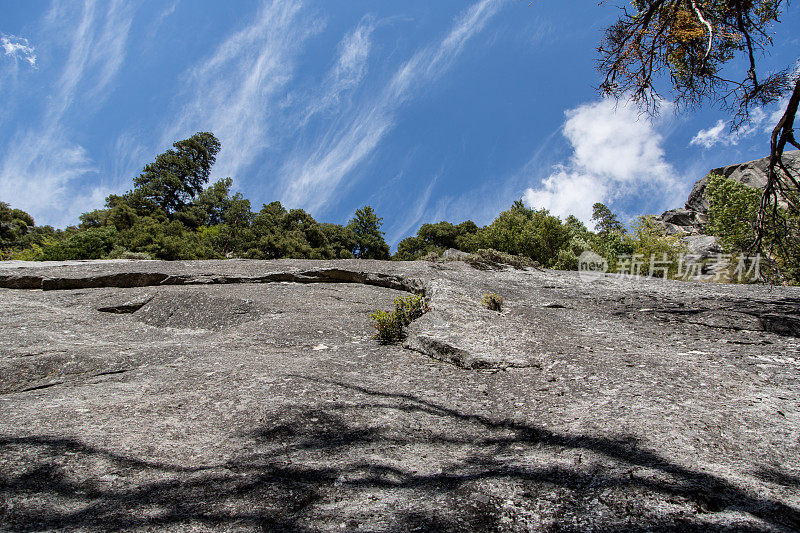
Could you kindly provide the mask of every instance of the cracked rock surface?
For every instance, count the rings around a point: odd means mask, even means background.
[[[800,289],[606,277],[586,283],[576,273],[509,269],[478,271],[461,262],[293,261],[228,261],[99,261],[47,264],[0,262],[0,530],[283,531],[609,531],[797,531],[800,524]],[[373,340],[368,314],[408,292],[424,293],[433,310],[411,324],[403,345],[382,345]],[[501,312],[481,308],[481,295],[492,292],[505,299]]]

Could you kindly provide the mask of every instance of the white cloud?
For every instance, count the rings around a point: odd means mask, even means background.
[[[10,56],[17,60],[21,60],[25,61],[32,67],[36,66],[37,57],[35,52],[35,48],[31,45],[27,39],[10,35],[2,35],[0,38],[0,44],[6,56]]]
[[[162,134],[161,145],[166,146],[197,131],[211,131],[220,139],[223,147],[217,159],[214,173],[235,178],[257,158],[270,143],[269,117],[283,95],[282,91],[292,78],[294,59],[305,39],[320,29],[318,21],[303,20],[300,16],[301,3],[287,0],[276,0],[264,3],[251,24],[236,32],[219,45],[210,57],[206,58],[187,74],[186,102],[178,116]]]
[[[339,187],[346,176],[373,154],[378,145],[395,124],[395,114],[399,107],[415,94],[418,89],[437,80],[450,66],[470,39],[481,31],[500,7],[499,0],[482,0],[474,4],[455,20],[451,29],[442,40],[417,52],[399,68],[371,105],[366,105],[346,121],[338,121],[316,147],[309,151],[303,150],[294,154],[284,166],[281,175],[283,186],[281,198],[290,205],[300,205],[314,212],[326,205],[334,191]]]
[[[538,188],[527,188],[522,199],[533,208],[545,208],[562,217],[572,214],[591,226],[592,205],[596,202],[608,203],[618,199],[645,194],[651,205],[668,206],[677,201],[682,191],[677,172],[666,160],[662,145],[663,139],[653,122],[641,114],[634,105],[607,99],[579,106],[567,112],[563,132],[572,147],[572,155],[566,163],[557,166],[549,176],[543,180]]]
[[[609,194],[609,186],[595,175],[572,170],[562,167],[542,181],[541,187],[535,190],[530,188],[526,190],[523,196],[523,201],[530,206],[547,209],[552,213],[562,217],[573,215],[586,223],[590,223],[592,212],[592,206],[597,202],[605,202]]]
[[[27,210],[40,222],[60,226],[76,223],[79,213],[101,206],[103,197],[110,191],[106,186],[89,187],[78,183],[82,178],[96,174],[97,168],[87,151],[71,138],[73,120],[84,120],[103,100],[124,59],[131,21],[130,9],[120,0],[115,0],[100,7],[94,2],[86,1],[76,15],[73,4],[55,2],[44,21],[43,33],[59,39],[66,35],[67,57],[62,70],[50,93],[42,100],[41,119],[38,125],[34,119],[12,134],[0,163],[0,197],[18,207]]]
[[[373,17],[366,16],[356,28],[342,39],[338,47],[339,55],[335,64],[327,74],[322,84],[324,91],[322,95],[316,95],[312,96],[303,120],[303,125],[315,115],[321,113],[339,104],[343,96],[357,87],[363,79],[367,70],[367,61],[371,47],[371,36],[375,28]]]
[[[706,149],[716,146],[735,146],[744,140],[752,137],[757,134],[770,133],[781,118],[788,105],[788,97],[784,97],[773,105],[771,111],[767,111],[762,107],[754,108],[750,113],[749,121],[743,124],[736,130],[731,131],[730,125],[720,118],[714,126],[707,129],[701,129],[691,140],[689,144],[700,146]]]
[[[690,141],[690,145],[698,145],[709,148],[719,143],[726,143],[729,141],[723,137],[723,133],[726,129],[726,122],[720,119],[713,127],[704,130],[700,130]]]

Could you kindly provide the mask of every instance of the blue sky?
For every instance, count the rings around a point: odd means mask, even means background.
[[[724,113],[711,107],[695,112],[674,113],[668,101],[661,115],[651,121],[627,104],[601,100],[596,91],[595,50],[603,28],[613,22],[618,10],[591,2],[488,0],[404,0],[278,0],[66,1],[4,0],[0,35],[0,199],[33,214],[38,224],[75,225],[80,213],[101,207],[107,194],[127,191],[142,167],[174,142],[198,131],[212,131],[223,144],[212,177],[233,177],[235,189],[251,200],[255,209],[274,200],[309,211],[317,220],[345,223],[359,206],[372,205],[383,218],[387,241],[394,244],[426,222],[471,220],[484,225],[518,198],[563,217],[571,212],[588,222],[593,202],[603,201],[626,218],[681,206],[693,182],[712,167],[766,156],[769,124],[778,107],[761,109],[745,132],[729,135]],[[764,65],[785,67],[798,59],[800,17],[794,8],[776,28],[776,46]]]

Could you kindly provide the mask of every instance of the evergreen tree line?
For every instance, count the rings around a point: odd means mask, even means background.
[[[31,216],[0,201],[0,259],[57,260],[113,258],[192,259],[213,259],[233,257],[260,259],[296,258],[311,259],[345,259],[350,258],[412,260],[437,257],[450,248],[472,253],[488,249],[528,258],[552,269],[577,270],[579,256],[588,249],[607,259],[611,270],[617,269],[620,258],[637,254],[666,258],[674,263],[685,250],[677,236],[666,236],[652,216],[639,217],[628,229],[605,204],[594,204],[595,232],[571,215],[562,220],[543,209],[531,209],[518,201],[483,228],[473,222],[422,224],[416,235],[403,239],[392,257],[382,231],[382,220],[369,205],[358,210],[347,225],[318,222],[302,209],[287,209],[279,202],[265,203],[257,213],[240,193],[231,194],[232,180],[226,177],[208,185],[211,170],[221,146],[213,133],[201,132],[173,144],[173,148],[160,155],[134,179],[133,189],[121,195],[111,195],[106,199],[105,208],[81,214],[79,226],[56,230],[49,226],[36,226]],[[708,228],[717,235],[730,253],[745,253],[755,238],[753,223],[758,207],[758,191],[714,178],[709,191],[711,208]],[[799,280],[797,230],[798,215],[793,214],[794,226],[773,232],[785,251],[775,255],[773,263],[795,281]],[[650,274],[646,263],[638,273]]]
[[[174,143],[173,148],[160,155],[135,178],[133,189],[122,195],[110,195],[105,202],[105,208],[81,214],[79,226],[58,231],[49,226],[37,227],[29,215],[0,202],[0,253],[4,259],[59,260],[112,258],[193,259],[214,259],[232,257],[263,259],[290,258],[326,259],[360,258],[369,259],[389,259],[389,249],[380,230],[382,221],[369,206],[359,209],[347,225],[320,223],[302,209],[287,209],[278,201],[263,205],[259,211],[254,212],[249,201],[239,193],[231,194],[232,179],[225,178],[208,185],[210,173],[221,145],[212,133],[200,132],[187,139]]]

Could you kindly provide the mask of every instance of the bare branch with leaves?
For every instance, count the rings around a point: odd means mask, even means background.
[[[779,215],[779,196],[796,214],[800,195],[800,176],[785,164],[783,154],[787,145],[800,148],[794,134],[794,123],[800,101],[800,72],[795,64],[776,72],[759,73],[759,59],[773,44],[771,30],[790,0],[632,0],[632,8],[622,5],[620,18],[606,30],[599,48],[599,69],[604,77],[599,89],[606,96],[630,98],[651,114],[656,113],[662,99],[663,81],[667,78],[672,99],[677,107],[695,107],[707,102],[718,105],[732,115],[731,129],[735,130],[748,123],[753,110],[789,97],[787,108],[771,135],[768,181],[759,210],[756,246],[760,249],[766,226],[785,223]]]

